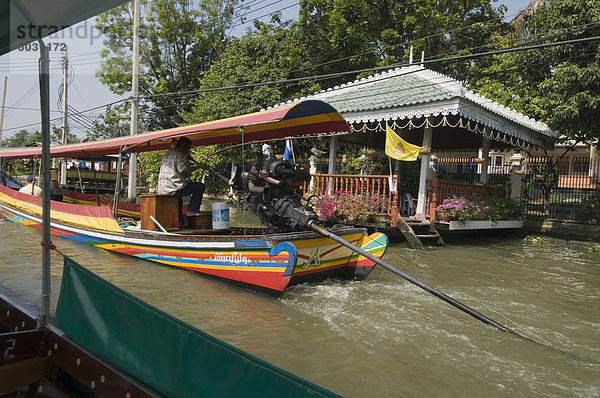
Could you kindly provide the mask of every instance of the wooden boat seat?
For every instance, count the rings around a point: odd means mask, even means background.
[[[160,229],[150,217],[152,217],[162,225],[166,230],[179,228],[178,217],[179,208],[178,207],[178,197],[169,195],[147,194],[140,195],[141,211],[141,229],[159,231]]]

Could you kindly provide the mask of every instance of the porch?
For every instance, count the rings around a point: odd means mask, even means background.
[[[398,185],[395,190],[393,180],[398,180],[387,175],[351,175],[329,174],[311,174],[311,182],[305,186],[304,191],[306,195],[314,195],[321,198],[326,198],[333,195],[344,193],[349,201],[361,197],[377,198],[376,205],[371,208],[372,221],[382,217],[390,220],[390,226],[396,227],[400,217],[408,218],[416,214],[416,202],[409,187]],[[506,189],[499,187],[492,187],[461,182],[441,180],[436,172],[432,179],[426,179],[427,189],[424,218],[433,223],[436,219],[436,208],[445,198],[456,196],[475,196],[482,199],[487,198],[491,195],[501,198],[507,198],[509,194]]]

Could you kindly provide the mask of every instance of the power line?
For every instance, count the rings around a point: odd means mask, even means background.
[[[142,96],[145,98],[149,98],[165,96],[178,95],[177,96],[208,92],[257,87],[269,85],[282,84],[295,82],[320,80],[339,77],[352,74],[357,75],[361,73],[375,72],[397,68],[412,65],[407,63],[400,63],[381,67],[367,68],[363,69],[302,77],[264,82],[249,83],[238,85],[203,89],[172,93],[165,93]],[[456,62],[478,58],[486,56],[522,51],[545,48],[590,41],[599,40],[600,36],[594,36],[594,37],[575,39],[565,41],[527,46],[513,47],[505,49],[445,58],[430,59],[419,63],[423,65],[428,64],[433,64],[441,62]]]
[[[126,98],[115,101],[101,105],[78,112],[80,113],[86,113],[113,105],[131,100],[131,97]],[[41,125],[41,122],[37,122],[24,125],[8,128],[3,131],[17,131],[28,127],[39,126]],[[51,122],[55,122],[62,119],[62,116],[50,120]]]
[[[299,5],[300,1],[274,11],[246,21],[242,23],[235,24],[230,27],[230,34],[234,27],[236,27],[248,24],[252,22],[267,16],[269,16],[293,7]]]
[[[290,84],[302,81],[313,81],[339,77],[352,74],[356,74],[370,72],[376,72],[410,65],[406,63],[402,63],[393,65],[327,74],[264,82],[259,82],[223,87],[194,90],[184,92],[166,93],[142,96],[142,98],[149,98],[174,95],[178,96],[191,95],[199,93],[228,90],[247,88],[278,84]],[[514,52],[545,48],[591,41],[599,40],[600,36],[594,36],[592,37],[575,39],[558,42],[541,44],[530,46],[523,46],[513,47],[505,49],[458,56],[447,58],[441,58],[426,60],[420,64],[432,64],[442,62],[456,62],[488,56]],[[130,100],[130,98],[125,98],[79,112],[80,113],[86,113],[98,109]],[[8,131],[14,131],[28,127],[41,125],[39,122],[5,129]],[[53,121],[60,120],[60,117],[50,120]]]

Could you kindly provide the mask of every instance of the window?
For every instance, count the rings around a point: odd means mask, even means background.
[[[574,159],[572,165],[573,174],[576,175],[587,175],[589,171],[589,160],[587,159]]]

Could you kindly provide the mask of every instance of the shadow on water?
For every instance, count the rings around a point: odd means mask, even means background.
[[[60,250],[111,282],[188,323],[274,364],[347,397],[421,397],[425,396],[466,397],[542,396],[547,397],[600,397],[600,254],[588,252],[589,244],[549,238],[535,245],[520,236],[478,236],[450,242],[448,247],[415,252],[402,243],[392,243],[385,257],[386,261],[522,334],[576,355],[564,355],[487,326],[378,266],[363,282],[328,281],[322,284],[305,284],[293,287],[279,300],[189,272],[115,254],[54,237],[54,242]],[[0,262],[1,281],[38,305],[41,286],[40,232],[7,222],[0,222],[0,235],[3,253]],[[62,266],[60,258],[52,254],[52,298],[55,303]]]

